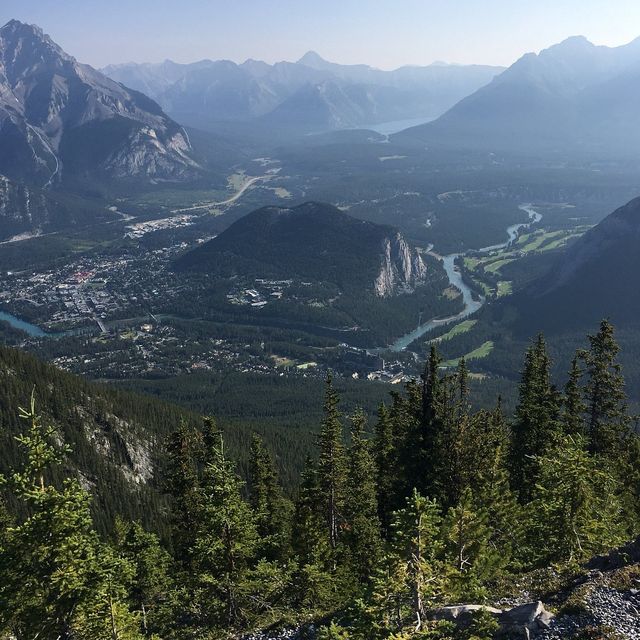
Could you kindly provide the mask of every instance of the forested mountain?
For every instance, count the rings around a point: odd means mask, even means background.
[[[46,407],[63,400],[70,410],[56,429],[31,406],[22,411],[12,472],[0,477],[10,505],[0,502],[0,633],[7,638],[141,639],[146,638],[312,638],[316,640],[369,640],[435,638],[442,640],[490,640],[494,638],[634,638],[637,627],[637,577],[640,573],[640,540],[593,559],[633,538],[640,528],[640,438],[632,429],[612,326],[604,320],[577,355],[562,392],[551,376],[551,363],[543,336],[538,336],[525,353],[517,408],[513,417],[504,416],[499,399],[492,410],[471,411],[468,400],[468,373],[463,359],[455,372],[445,373],[433,347],[420,381],[410,381],[381,408],[372,430],[361,410],[343,417],[331,375],[327,379],[322,423],[314,453],[309,458],[294,502],[284,496],[270,451],[258,437],[253,439],[246,487],[226,453],[223,438],[214,420],[178,425],[167,441],[164,479],[171,534],[169,547],[135,521],[118,520],[108,537],[99,538],[91,519],[87,477],[63,477],[69,453],[61,441],[82,413],[69,399],[87,389],[50,388]],[[16,403],[14,375],[23,384],[42,380],[42,366],[6,352],[7,404],[2,403],[4,424]],[[85,433],[108,460],[113,447],[85,423]],[[275,636],[242,633],[275,627]]]
[[[527,152],[546,152],[587,151],[627,156],[640,140],[640,123],[637,116],[638,82],[640,75],[640,40],[635,40],[627,45],[613,48],[594,45],[583,37],[572,37],[537,54],[526,54],[489,84],[462,100],[436,121],[398,134],[396,140],[430,142],[451,146]]]
[[[39,27],[12,20],[0,29],[0,172],[11,178],[44,186],[53,185],[68,178],[93,176],[142,179],[159,178],[176,180],[197,175],[200,167],[192,158],[189,140],[182,127],[165,115],[157,104],[142,94],[125,88],[87,65],[80,64],[57,45]]]
[[[105,220],[112,220],[114,216],[101,203],[97,203],[71,195],[36,188],[11,180],[0,174],[0,242],[23,234],[36,235],[78,225],[86,225]]]
[[[192,420],[188,413],[156,400],[93,384],[55,368],[17,350],[0,347],[0,461],[0,473],[5,473],[18,462],[20,446],[15,437],[26,429],[26,422],[19,418],[18,407],[29,409],[32,392],[36,409],[44,422],[53,427],[56,441],[71,446],[71,452],[52,479],[58,481],[66,477],[76,477],[94,498],[94,517],[100,532],[112,529],[116,515],[143,520],[149,528],[162,532],[166,531],[163,514],[162,480],[158,475],[160,455],[165,439],[184,420]],[[16,507],[14,500],[9,499],[9,507]]]
[[[427,67],[404,67],[391,71],[383,71],[364,65],[341,65],[325,61],[317,53],[309,52],[297,62],[280,62],[272,65],[250,59],[239,65],[227,60],[217,61],[206,60],[182,65],[167,61],[156,64],[129,64],[108,66],[103,69],[104,73],[124,85],[143,92],[159,102],[166,111],[180,122],[191,126],[217,129],[219,121],[249,121],[256,119],[272,126],[318,130],[352,127],[393,120],[436,117],[460,100],[491,80],[503,68],[477,65],[464,66],[435,64]]]
[[[176,264],[177,269],[205,273],[211,277],[255,276],[260,278],[310,280],[317,282],[330,282],[345,290],[374,291],[381,298],[413,289],[427,280],[427,268],[420,255],[408,245],[401,234],[393,228],[357,219],[328,204],[310,202],[291,208],[266,207],[253,212],[239,220],[218,236],[180,258]]]
[[[583,331],[596,322],[598,318],[606,316],[620,328],[636,327],[640,326],[640,290],[637,285],[637,279],[640,272],[640,198],[636,198],[618,209],[589,231],[562,254],[549,273],[536,281],[514,299],[513,303],[519,308],[527,327],[535,326],[544,331]]]

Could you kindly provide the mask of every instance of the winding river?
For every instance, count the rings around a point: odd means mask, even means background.
[[[464,319],[476,312],[484,305],[485,301],[483,297],[474,297],[472,291],[463,280],[461,272],[455,265],[456,258],[464,254],[454,253],[441,258],[446,273],[450,284],[462,292],[463,310],[456,315],[440,319],[432,319],[403,336],[389,346],[389,350],[396,352],[404,351],[413,342],[435,328]],[[503,243],[482,248],[478,252],[485,253],[500,250],[508,247],[517,240],[520,233],[541,221],[542,215],[533,208],[532,203],[520,204],[519,209],[527,213],[530,221],[512,225],[507,228],[507,240]]]
[[[464,319],[479,310],[486,301],[483,297],[474,297],[472,291],[465,283],[459,270],[455,264],[456,258],[464,254],[454,253],[441,258],[449,283],[461,292],[463,301],[463,310],[454,316],[431,319],[395,341],[388,349],[395,352],[405,351],[411,343],[435,328]],[[542,219],[542,215],[534,209],[531,204],[521,204],[519,208],[529,214],[529,221],[512,225],[507,228],[508,239],[503,243],[482,248],[480,252],[488,252],[507,248],[517,239],[521,231],[528,229]],[[66,334],[62,333],[47,333],[37,326],[0,310],[0,321],[5,321],[15,328],[25,332],[32,337],[40,338],[45,337],[55,338]]]

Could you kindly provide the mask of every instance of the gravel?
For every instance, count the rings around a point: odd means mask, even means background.
[[[586,598],[584,614],[560,616],[553,621],[550,629],[536,636],[539,640],[566,640],[572,637],[577,631],[590,627],[600,627],[609,629],[626,640],[640,640],[640,594],[635,590],[623,592],[604,586],[596,586]]]

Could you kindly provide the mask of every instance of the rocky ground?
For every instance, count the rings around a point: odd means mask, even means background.
[[[502,640],[518,639],[555,640],[640,640],[640,537],[637,540],[606,555],[597,557],[571,575],[563,574],[551,569],[519,578],[508,594],[494,603],[495,608],[471,604],[443,607],[432,613],[433,617],[452,621],[462,627],[470,621],[472,614],[483,607],[493,614],[501,626],[495,638]],[[270,633],[257,633],[246,636],[241,640],[312,640],[316,635],[314,626],[309,626]]]

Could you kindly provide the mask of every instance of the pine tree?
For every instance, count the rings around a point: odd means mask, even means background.
[[[347,498],[345,508],[348,526],[347,540],[350,550],[351,559],[356,576],[361,583],[366,582],[371,575],[380,555],[381,545],[375,478],[376,469],[370,450],[370,445],[364,436],[366,417],[362,411],[357,411],[351,419],[351,445],[349,450],[348,463]]]
[[[225,456],[222,434],[218,433],[216,443],[212,427],[209,438],[204,438],[211,448],[205,451],[205,465],[199,490],[199,502],[198,525],[192,557],[201,605],[209,624],[234,626],[248,617],[247,590],[250,566],[255,555],[258,540],[256,526],[252,511],[241,495],[242,483],[235,473],[234,466]]]
[[[587,407],[587,427],[589,438],[589,449],[592,453],[609,457],[612,461],[617,462],[625,455],[624,443],[630,432],[630,422],[627,412],[626,397],[624,389],[624,382],[620,366],[616,360],[620,348],[615,341],[613,326],[606,320],[602,320],[597,334],[589,336],[590,349],[584,354],[587,378],[585,389],[585,399]]]
[[[285,560],[290,554],[290,542],[291,506],[284,496],[278,480],[278,476],[272,459],[259,436],[254,434],[251,445],[250,456],[249,488],[251,504],[254,510],[260,543],[264,556],[269,560]]]
[[[578,562],[621,543],[625,533],[621,504],[617,496],[619,490],[618,483],[611,471],[596,458],[589,455],[580,436],[565,436],[555,448],[538,459],[540,475],[532,502],[527,511],[531,515],[529,524],[531,555],[537,558],[540,564],[559,561]]]
[[[449,591],[456,600],[476,599],[485,595],[482,586],[483,582],[493,577],[500,565],[500,556],[490,544],[492,532],[488,525],[489,516],[484,509],[475,506],[471,489],[465,488],[458,504],[454,507],[450,508],[444,520],[443,527],[447,556],[450,564],[449,578],[450,584]]]
[[[540,456],[554,446],[560,431],[559,422],[559,396],[550,381],[550,361],[543,336],[539,335],[535,342],[526,352],[525,361],[519,392],[519,401],[512,430],[511,465],[511,475],[514,489],[518,492],[521,502],[526,503],[530,498],[538,478],[539,470],[536,456]]]
[[[27,638],[67,637],[72,634],[87,638],[83,615],[102,592],[109,595],[111,607],[93,610],[92,624],[111,629],[111,636],[97,635],[93,637],[135,638],[137,622],[126,606],[124,581],[127,570],[125,563],[117,572],[111,572],[112,564],[106,547],[100,543],[91,519],[88,495],[76,479],[67,478],[60,488],[47,482],[47,477],[54,468],[62,464],[69,447],[51,444],[59,438],[56,429],[43,425],[35,409],[35,401],[32,395],[30,409],[20,409],[20,416],[29,426],[27,432],[16,438],[26,453],[26,462],[23,468],[2,481],[22,504],[22,511],[30,515],[9,525],[4,533],[0,554],[0,628],[9,628],[15,636]],[[113,629],[113,621],[116,609],[118,619],[133,635],[124,635]]]
[[[406,507],[396,513],[393,526],[394,532],[393,545],[402,567],[399,572],[404,578],[405,606],[410,613],[416,631],[421,630],[426,620],[425,616],[428,606],[441,594],[443,586],[441,574],[441,565],[438,559],[442,546],[439,537],[441,519],[437,503],[422,496],[415,489],[413,493],[406,501]]]
[[[383,535],[388,536],[394,504],[393,494],[395,483],[394,476],[398,470],[395,464],[396,453],[395,448],[393,424],[388,411],[384,404],[381,404],[378,410],[378,418],[375,429],[374,447],[376,468],[375,472],[377,491],[378,514]]]
[[[579,354],[572,359],[568,380],[565,386],[562,416],[563,431],[567,434],[572,435],[583,435],[585,430],[584,419],[584,415],[586,408],[582,398],[581,380],[583,375],[579,364]]]
[[[346,473],[346,461],[343,440],[343,429],[338,408],[339,398],[333,386],[332,378],[329,374],[327,378],[324,406],[324,416],[319,441],[318,479],[319,488],[326,525],[327,536],[331,550],[335,553],[339,541],[341,520],[343,520],[343,514]]]

